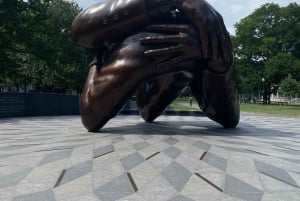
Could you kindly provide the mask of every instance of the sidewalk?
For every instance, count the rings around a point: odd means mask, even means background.
[[[0,119],[0,201],[138,201],[248,201],[299,201],[300,195],[300,119],[247,115],[242,115],[238,129],[224,129],[205,117],[181,116],[161,116],[154,124],[144,123],[139,116],[118,116],[112,120],[99,133],[88,133],[82,126],[78,116]]]

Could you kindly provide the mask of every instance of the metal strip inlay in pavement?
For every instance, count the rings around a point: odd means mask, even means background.
[[[131,184],[133,188],[134,192],[137,192],[138,190],[137,186],[131,174],[128,172],[127,175]]]
[[[223,193],[223,189],[222,189],[207,179],[198,173],[195,173],[195,175],[196,175],[203,180],[209,184],[217,190]]]
[[[61,173],[57,181],[54,186],[54,188],[58,187],[60,185],[63,178],[66,172],[65,168]]]

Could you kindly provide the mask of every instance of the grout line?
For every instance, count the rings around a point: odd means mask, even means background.
[[[58,187],[60,184],[67,170],[65,169],[64,168],[60,175],[55,185],[54,184],[54,188]]]
[[[159,154],[161,152],[157,152],[153,154],[145,159],[146,160],[148,160],[153,157]]]
[[[134,192],[137,192],[138,190],[137,186],[131,174],[128,172],[127,175],[131,184],[133,188]]]
[[[195,175],[196,175],[203,180],[212,186],[219,191],[223,193],[223,190],[221,188],[214,184],[210,181],[198,173],[195,173]]]
[[[283,148],[289,150],[296,151],[300,151],[300,150],[295,149],[282,146],[275,145],[276,147]]]
[[[200,160],[204,160],[203,159],[207,153],[208,152],[205,152],[201,155]]]
[[[67,150],[74,149],[72,148],[64,148],[60,149],[51,149],[37,150],[32,152],[39,152],[50,151],[54,151]]]
[[[111,153],[115,151],[113,150],[111,151],[110,151],[106,153],[96,156],[92,157],[95,159],[99,157],[102,157],[103,156]]]
[[[244,149],[247,150],[251,152],[256,153],[262,155],[269,156],[269,155],[256,151],[249,149]]]

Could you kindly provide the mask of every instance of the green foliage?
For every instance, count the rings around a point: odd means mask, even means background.
[[[300,91],[300,83],[296,81],[298,80],[293,79],[291,75],[289,73],[288,77],[287,77],[281,81],[280,85],[280,89],[281,93],[282,93],[287,96],[291,98],[294,96],[299,95]]]
[[[80,10],[77,4],[62,0],[30,0],[26,1],[18,0],[0,0],[0,34],[1,38],[0,45],[1,50],[0,57],[0,69],[2,73],[0,75],[0,85],[12,86],[16,87],[32,83],[37,90],[51,92],[65,92],[67,89],[80,90],[84,82],[86,72],[89,58],[84,51],[76,46],[71,40],[68,34],[73,20]]]
[[[276,4],[266,4],[262,6],[250,15],[243,19],[235,25],[236,29],[236,36],[232,37],[233,44],[235,53],[237,70],[240,76],[241,84],[240,88],[242,93],[258,92],[261,88],[261,78],[265,77],[267,81],[267,86],[278,85],[282,79],[286,77],[290,74],[296,79],[300,79],[300,36],[300,7],[297,3],[292,3],[286,7],[280,7]]]

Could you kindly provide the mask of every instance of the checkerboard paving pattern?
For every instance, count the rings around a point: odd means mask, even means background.
[[[79,116],[22,118],[0,120],[0,201],[194,201],[300,201],[300,119],[275,117],[243,115],[238,128],[234,129],[224,129],[205,117],[179,116],[162,116],[154,123],[145,123],[139,116],[118,116],[112,120],[98,133],[89,133],[82,127]]]

